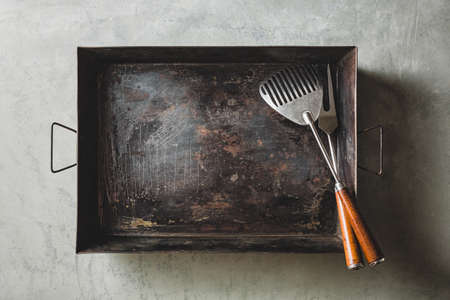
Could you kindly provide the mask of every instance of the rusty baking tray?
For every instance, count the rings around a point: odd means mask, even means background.
[[[330,63],[336,80],[336,99],[340,124],[337,147],[341,176],[352,193],[356,191],[356,87],[357,49],[353,47],[115,47],[109,48],[78,48],[78,197],[77,252],[118,252],[170,250],[273,251],[304,252],[330,252],[342,251],[333,191],[333,181],[310,131],[294,124],[274,112],[258,96],[258,83],[270,73],[292,63]]]

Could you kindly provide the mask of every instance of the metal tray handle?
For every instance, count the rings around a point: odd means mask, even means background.
[[[370,127],[362,130],[357,133],[362,134],[378,129],[379,133],[379,165],[378,172],[365,167],[358,165],[358,169],[359,168],[368,172],[374,174],[378,176],[382,176],[384,171],[383,168],[383,125],[375,125],[377,126]],[[77,165],[77,163],[58,169],[54,170],[53,157],[53,153],[54,127],[57,126],[76,133],[78,132],[76,130],[67,126],[57,122],[53,122],[51,125],[51,152],[50,167],[52,173],[57,173],[68,169],[73,167]]]
[[[358,169],[359,168],[368,172],[374,174],[378,176],[382,176],[383,174],[383,126],[381,125],[375,125],[377,126],[370,127],[362,130],[358,132],[358,135],[370,132],[370,131],[378,129],[379,133],[379,166],[378,171],[371,170],[368,168],[358,165]]]
[[[56,126],[58,126],[67,130],[77,133],[78,132],[74,129],[64,125],[57,122],[53,122],[51,125],[51,153],[50,168],[52,173],[57,173],[68,169],[73,167],[77,165],[77,163],[58,169],[55,170],[54,168],[53,159],[53,146],[54,134],[53,134],[55,125]]]

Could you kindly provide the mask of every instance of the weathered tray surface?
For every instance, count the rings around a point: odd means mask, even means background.
[[[99,156],[103,158],[104,172],[100,179],[105,187],[105,229],[111,233],[170,234],[332,234],[336,231],[335,205],[332,191],[333,183],[312,135],[306,127],[301,127],[281,117],[258,97],[257,85],[267,74],[283,67],[282,65],[234,64],[166,65],[142,64],[119,64],[109,66],[105,71],[101,88],[105,99],[100,109],[102,115],[101,144]]]

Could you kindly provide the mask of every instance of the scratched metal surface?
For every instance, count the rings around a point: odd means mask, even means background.
[[[99,197],[103,231],[113,235],[241,235],[303,235],[316,234],[329,236],[336,233],[336,213],[332,191],[333,183],[312,136],[308,129],[290,122],[273,111],[258,97],[257,83],[272,71],[282,68],[282,64],[241,64],[107,64],[99,79],[100,102],[99,107],[100,120],[98,156],[99,160]]]

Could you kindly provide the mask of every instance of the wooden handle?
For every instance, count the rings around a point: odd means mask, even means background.
[[[338,193],[336,191],[336,200],[339,218],[342,236],[343,248],[344,248],[346,264],[348,269],[353,270],[357,270],[365,266],[363,263],[360,256],[360,251],[356,240],[352,230],[351,225],[347,216],[346,215],[342,202]]]
[[[373,266],[384,261],[384,257],[382,253],[375,243],[368,230],[361,216],[353,203],[350,196],[345,187],[337,190],[336,192],[339,196],[341,200],[352,227],[353,230],[365,256],[369,266]]]

